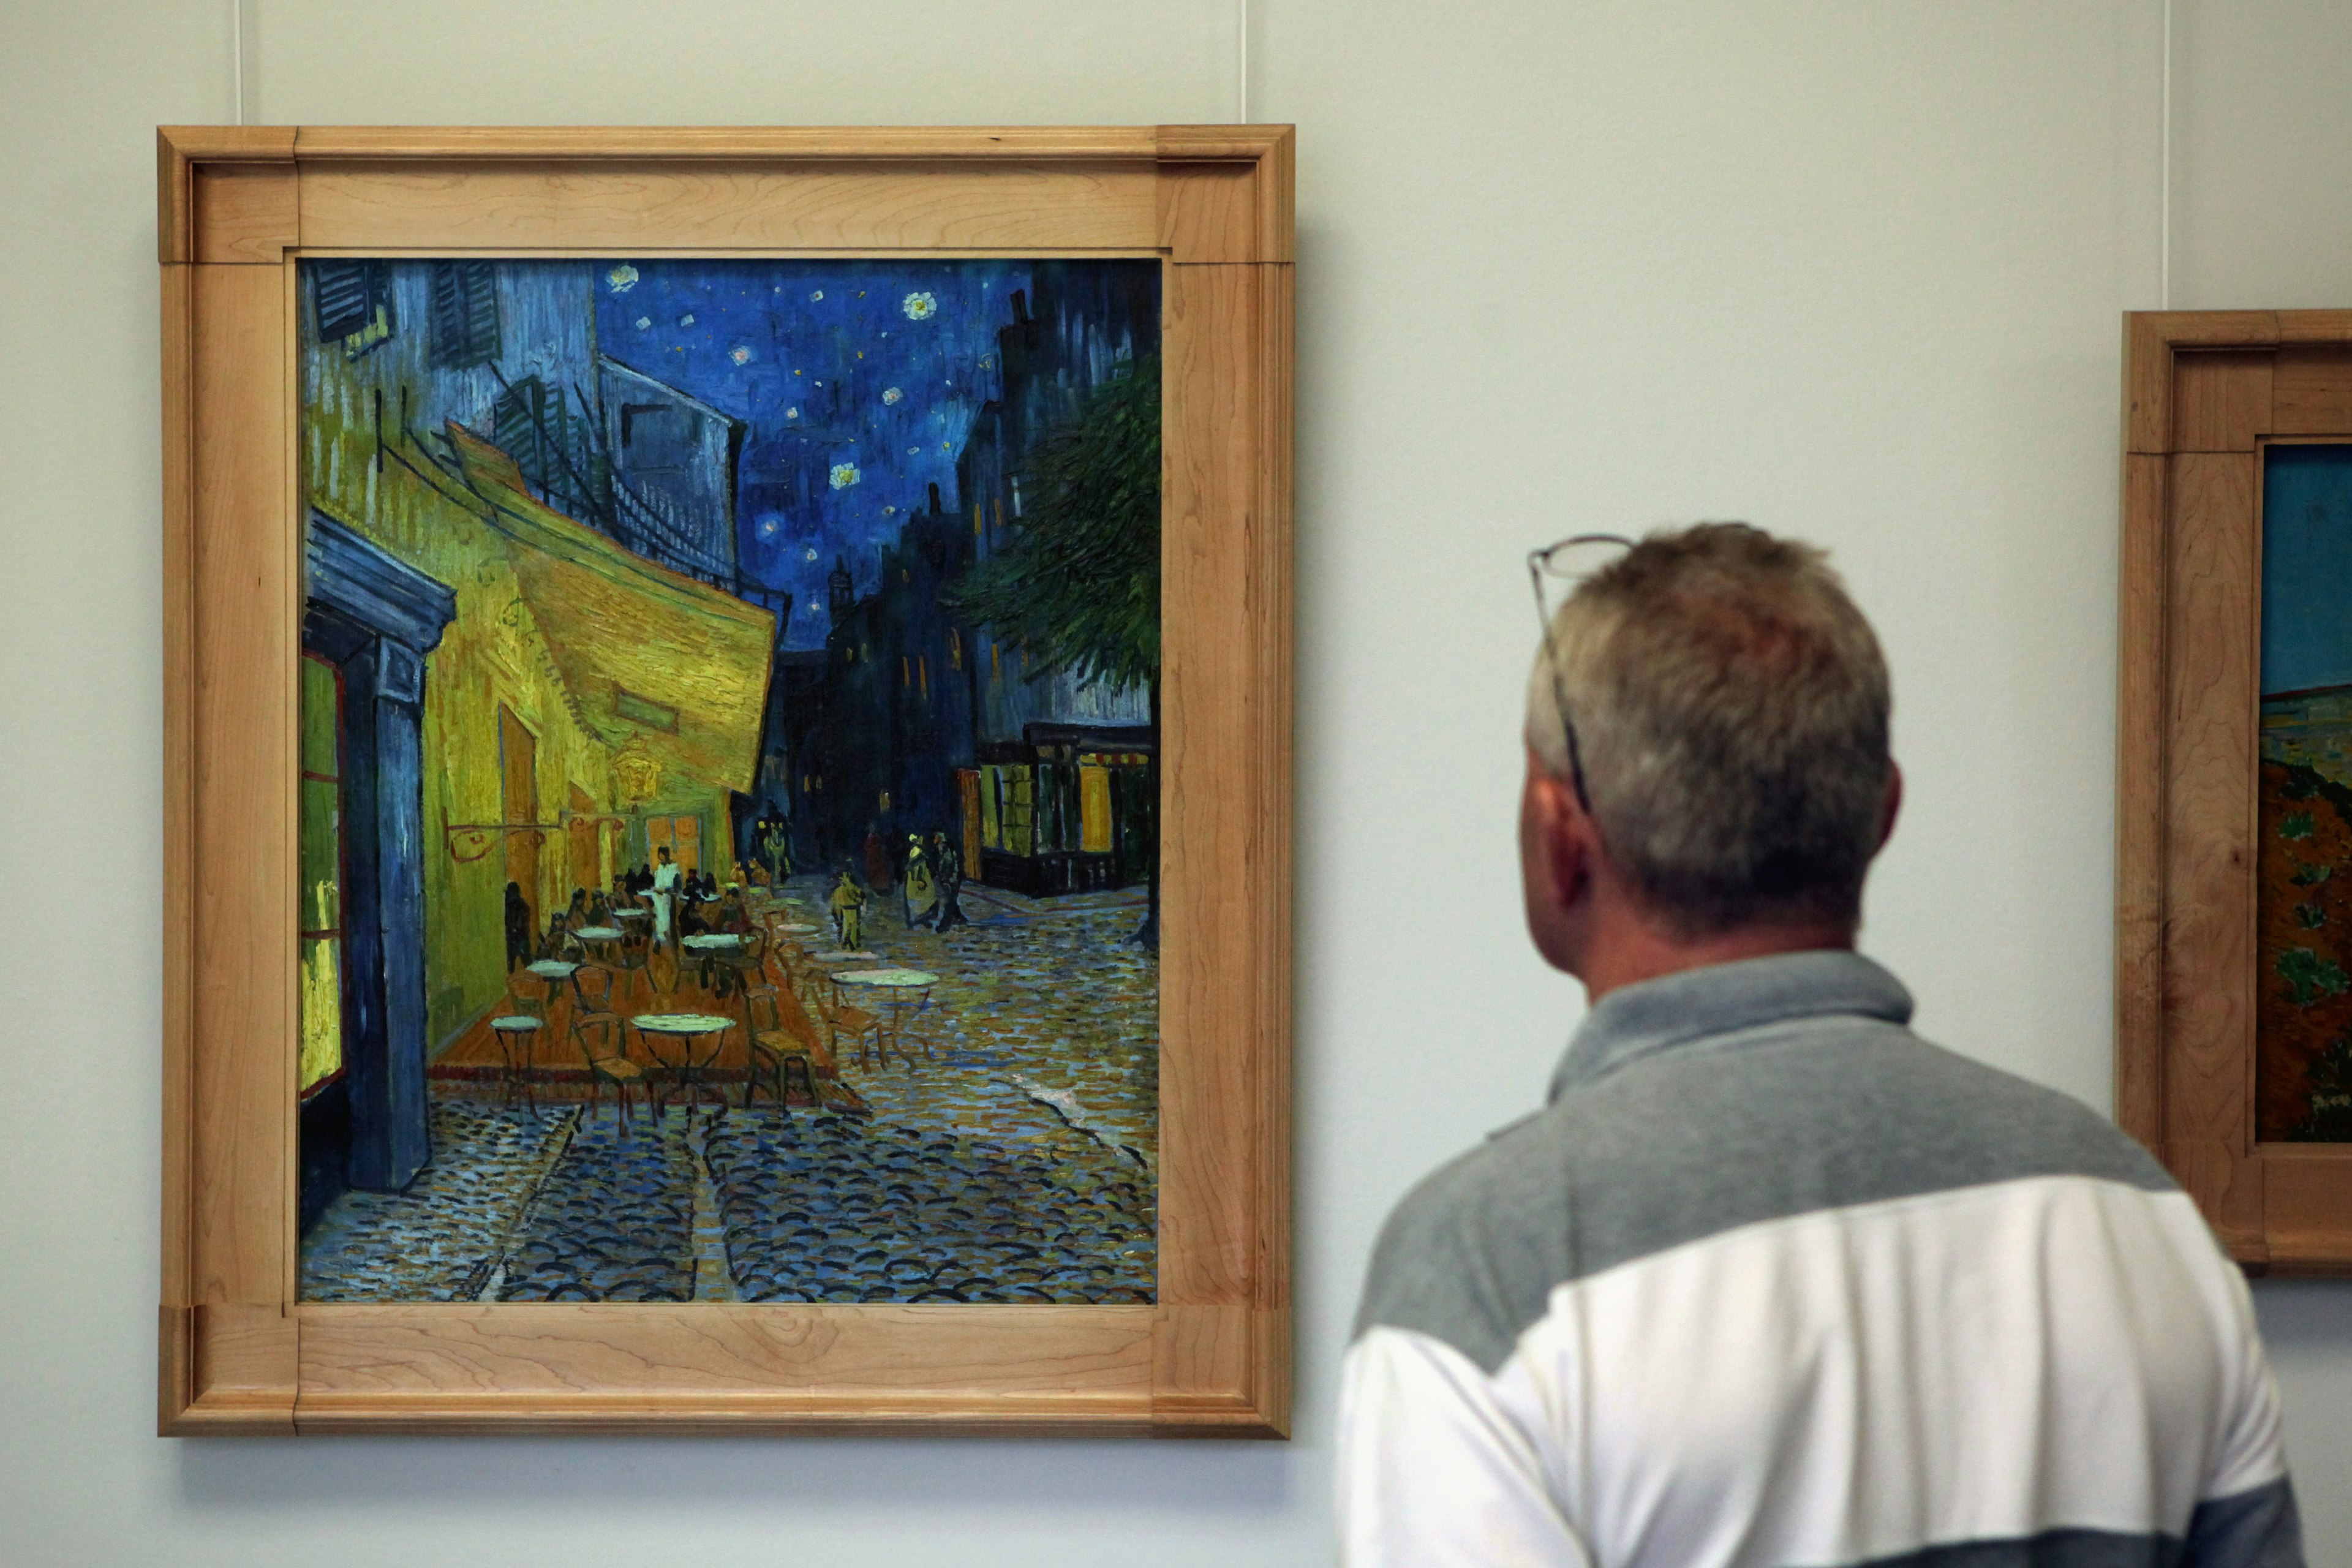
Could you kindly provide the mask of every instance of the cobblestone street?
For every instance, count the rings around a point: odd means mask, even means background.
[[[334,1202],[302,1241],[302,1295],[313,1300],[447,1300],[1150,1301],[1155,1280],[1158,1054],[1156,955],[1129,941],[1145,913],[1139,890],[1034,900],[968,883],[962,900],[971,922],[944,933],[906,929],[894,901],[877,898],[867,910],[863,963],[919,969],[940,977],[922,1002],[904,1007],[884,1060],[863,1060],[845,1045],[840,1079],[869,1110],[742,1108],[740,1084],[721,1114],[673,1104],[656,1125],[642,1111],[625,1135],[609,1100],[592,1116],[573,1088],[544,1086],[536,1118],[484,1083],[434,1082],[433,1160],[404,1194],[348,1193]],[[824,889],[809,878],[791,889],[806,910],[821,909]]]

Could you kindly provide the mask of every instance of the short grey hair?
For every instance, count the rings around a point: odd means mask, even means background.
[[[1559,706],[1571,714],[1591,812],[1610,857],[1652,909],[1685,938],[1769,920],[1858,921],[1864,876],[1880,841],[1889,771],[1890,686],[1879,643],[1820,550],[1738,522],[1712,522],[1652,535],[1581,584],[1555,615],[1528,686],[1526,740],[1543,767],[1562,781],[1571,775]]]

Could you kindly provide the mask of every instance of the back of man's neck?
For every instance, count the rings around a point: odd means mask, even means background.
[[[1616,934],[1586,954],[1577,972],[1593,1003],[1613,990],[1688,970],[1796,952],[1853,949],[1854,928],[1836,921],[1744,927],[1694,938],[1678,938],[1643,925]]]

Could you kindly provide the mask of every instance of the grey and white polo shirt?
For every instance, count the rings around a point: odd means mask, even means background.
[[[1929,1045],[1907,1030],[1911,998],[1887,972],[1853,952],[1807,952],[1694,970],[1609,994],[1591,1011],[1556,1073],[1548,1107],[1426,1179],[1392,1215],[1379,1245],[1345,1368],[1339,1487],[1346,1559],[1355,1568],[1592,1563],[1601,1568],[2295,1568],[2303,1561],[2277,1408],[2243,1284],[2189,1201],[2138,1146],[2079,1103]]]

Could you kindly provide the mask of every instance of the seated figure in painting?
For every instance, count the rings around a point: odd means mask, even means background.
[[[2183,1563],[2292,1568],[2303,1561],[2278,1405],[2242,1278],[2161,1166],[2104,1118],[2068,1098],[1932,1046],[1908,1029],[1913,999],[1894,975],[1854,951],[1865,872],[1895,821],[1901,778],[1888,752],[1890,687],[1877,640],[1818,551],[1723,522],[1593,553],[1580,539],[1536,553],[1537,585],[1561,591],[1528,681],[1519,828],[1525,917],[1539,954],[1582,983],[1591,1004],[1552,1076],[1548,1104],[1423,1181],[1392,1213],[1375,1252],[1343,1373],[1339,1498],[1350,1564],[1999,1563]]]

